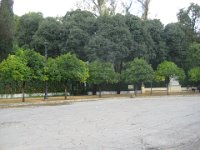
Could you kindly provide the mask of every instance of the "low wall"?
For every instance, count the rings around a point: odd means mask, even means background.
[[[156,92],[163,91],[167,91],[167,88],[165,87],[158,87],[156,88],[152,88],[152,91],[158,91]],[[144,88],[145,92],[151,92],[151,88]]]
[[[102,91],[101,94],[104,95],[108,95],[117,94],[117,91]],[[133,94],[136,92],[134,91],[120,91],[120,94]],[[88,95],[92,95],[92,92],[90,91],[89,90]],[[138,89],[137,93],[141,93],[140,89],[139,91]],[[99,95],[99,91],[98,92],[97,90],[96,95]]]
[[[6,98],[4,99],[9,98],[22,98],[22,94],[21,93],[19,94],[0,94],[0,98]],[[44,93],[34,93],[30,94],[25,94],[25,97],[43,97],[44,95]],[[48,96],[60,96],[64,95],[64,93],[48,93]]]
[[[181,92],[185,92],[192,91],[192,88],[194,87],[182,87],[178,88],[178,91],[176,88],[172,90],[169,86],[169,92],[178,92],[176,91]],[[152,88],[152,91],[155,92],[162,92],[167,91],[167,88],[165,87],[158,87],[156,88]],[[144,88],[145,92],[151,92],[151,88]]]

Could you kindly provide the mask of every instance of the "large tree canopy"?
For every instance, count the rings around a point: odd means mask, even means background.
[[[0,3],[0,61],[7,57],[7,55],[11,52],[13,45],[15,27],[14,22],[13,4],[13,0],[1,0]]]
[[[42,13],[39,13],[31,12],[29,13],[28,13],[20,17],[19,20],[17,32],[17,35],[18,43],[20,47],[29,48],[34,48],[31,46],[31,42],[32,44],[34,34],[35,34],[39,27],[39,25],[43,19],[43,17]]]
[[[187,69],[190,69],[191,68],[200,66],[200,44],[198,43],[193,43],[193,45],[192,43],[187,51],[187,60],[186,58],[187,64]]]
[[[190,71],[189,69],[188,75],[190,80],[194,82],[200,82],[200,67],[196,67],[192,68]]]
[[[169,24],[165,27],[164,34],[166,44],[168,53],[168,60],[172,61],[178,65],[178,66],[183,67],[185,66],[186,53],[187,49],[189,46],[188,38],[185,33],[183,28],[184,28],[181,24],[177,23],[171,23],[173,24]]]
[[[200,39],[199,32],[200,34],[200,6],[197,4],[193,3],[192,2],[188,8],[180,9],[179,13],[177,15],[179,21],[185,28],[185,32],[187,36],[190,40],[192,42],[199,41]]]
[[[100,61],[94,61],[89,64],[89,74],[88,83],[96,85],[100,86],[99,87],[99,97],[101,97],[101,86],[102,84],[111,83],[109,84],[113,83],[117,83],[118,81],[118,75],[114,70],[114,68],[112,64],[110,63],[104,63]]]
[[[67,97],[67,81],[74,81],[85,82],[89,76],[89,71],[87,66],[86,63],[81,60],[80,60],[74,55],[72,55],[69,53],[57,57],[56,59],[58,67],[58,69],[60,73],[60,80],[64,86],[65,88],[65,100]]]
[[[39,53],[34,51],[35,50],[28,50],[18,49],[16,52],[16,56],[20,57],[23,61],[27,63],[26,65],[31,69],[31,73],[30,78],[32,80],[37,80],[44,81],[48,80],[46,73],[45,66],[45,60],[44,56],[40,55]]]
[[[41,22],[37,31],[34,35],[33,38],[32,45],[34,49],[38,51],[42,54],[44,55],[45,49],[45,43],[47,43],[47,45],[48,55],[51,57],[55,57],[61,54],[61,52],[63,48],[63,41],[65,40],[66,32],[63,27],[62,23],[55,18],[51,17],[47,17],[49,18],[46,18]]]
[[[86,11],[77,10],[75,11],[69,12],[64,16],[63,21],[63,25],[66,33],[66,37],[64,40],[64,46],[62,50],[62,53],[66,53],[70,52],[76,54],[78,58],[79,58],[86,61],[88,60],[88,50],[87,48],[89,40],[95,33],[96,31],[96,19],[94,15],[90,12]]]
[[[151,66],[151,65],[148,64],[145,60],[136,58],[137,59],[135,59],[127,64],[125,71],[123,73],[123,77],[125,81],[126,82],[130,84],[130,83],[135,84],[139,83],[141,84],[143,82],[148,82],[152,81],[153,76],[153,72],[154,72]]]
[[[189,7],[186,9],[180,9],[179,13],[177,14],[179,22],[186,26],[192,30],[194,32],[198,31],[200,28],[200,6],[198,4],[192,3],[191,3]]]
[[[3,60],[0,65],[0,81],[9,82],[15,81],[16,82],[21,82],[22,86],[22,92],[23,96],[22,99],[23,103],[25,101],[24,92],[25,86],[25,82],[31,79],[31,69],[27,66],[27,62],[22,59],[22,58],[15,55],[9,55],[7,59]]]
[[[179,68],[175,63],[169,61],[165,61],[159,64],[155,73],[156,76],[161,77],[156,79],[162,79],[164,78],[167,84],[169,83],[170,79],[171,78],[175,78],[179,80],[183,80],[185,78],[185,74],[183,70],[184,69]]]
[[[198,29],[199,11],[199,6],[195,4],[191,4],[187,9],[181,9],[178,16],[179,20],[177,23],[170,23],[164,27],[161,21],[156,19],[152,20],[147,18],[150,0],[136,0],[143,5],[144,10],[144,18],[142,18],[132,15],[130,10],[133,0],[128,0],[125,5],[127,13],[124,15],[120,13],[116,14],[117,4],[117,0],[85,0],[85,2],[89,2],[95,7],[95,11],[83,11],[79,9],[74,11],[68,11],[64,17],[49,17],[43,18],[41,13],[30,12],[22,16],[15,16],[15,25],[16,29],[14,44],[13,39],[14,32],[12,24],[13,15],[12,10],[12,0],[2,0],[0,8],[0,57],[5,59],[7,54],[12,48],[13,43],[15,48],[20,47],[30,49],[34,49],[16,55],[23,58],[27,62],[27,66],[31,68],[32,75],[31,79],[43,81],[50,81],[58,83],[61,81],[66,85],[66,81],[71,80],[75,83],[81,85],[80,81],[83,82],[88,77],[87,70],[84,62],[95,62],[98,60],[105,63],[109,63],[112,67],[112,71],[121,74],[126,68],[126,63],[136,58],[144,60],[147,64],[151,64],[154,69],[162,62],[166,60],[173,62],[179,67],[187,71],[194,67],[199,67],[199,42],[200,38]],[[49,59],[45,61],[43,55],[48,53]],[[81,66],[79,60],[83,61]],[[36,51],[41,54],[33,53]],[[65,65],[70,66],[68,69]],[[82,68],[82,71],[78,70]],[[83,71],[84,73],[79,73]]]

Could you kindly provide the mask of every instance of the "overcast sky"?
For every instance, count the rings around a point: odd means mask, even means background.
[[[66,12],[71,10],[74,8],[76,0],[14,0],[14,12],[15,14],[20,16],[26,13],[31,12],[42,12],[45,17],[48,16],[63,16],[67,13]],[[150,7],[150,11],[149,16],[152,19],[156,18],[159,19],[165,24],[177,21],[176,16],[176,15],[181,8],[188,7],[192,1],[193,2],[196,3],[200,5],[200,0],[152,0]],[[137,5],[133,4],[133,14],[138,15],[140,15],[140,10]]]

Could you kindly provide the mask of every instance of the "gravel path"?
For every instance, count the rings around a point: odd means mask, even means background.
[[[164,97],[138,98],[120,98],[106,99],[101,101],[81,102],[75,103],[71,105],[44,106],[36,107],[0,109],[0,150],[200,150],[200,96],[168,96]]]

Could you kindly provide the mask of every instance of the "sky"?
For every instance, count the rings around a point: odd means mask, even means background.
[[[14,0],[14,4],[13,9],[15,14],[20,16],[26,13],[31,12],[42,12],[44,16],[45,17],[50,16],[54,17],[59,16],[63,16],[65,15],[67,11],[71,11],[75,6],[76,0]],[[172,22],[176,22],[177,20],[176,14],[178,13],[181,8],[187,8],[192,2],[200,5],[200,0],[152,0],[150,7],[149,18],[152,19],[160,19],[163,24],[167,24]],[[133,3],[132,12],[132,14],[141,16],[140,15],[141,11],[140,12],[139,6],[135,3]]]

